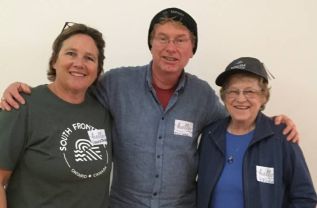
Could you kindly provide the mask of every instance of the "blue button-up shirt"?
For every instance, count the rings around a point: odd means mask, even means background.
[[[207,82],[200,80],[195,76],[184,72],[179,81],[178,85],[165,110],[161,106],[152,85],[151,64],[138,67],[126,67],[111,70],[104,74],[98,84],[98,96],[100,100],[110,111],[113,117],[113,159],[114,165],[110,207],[115,208],[192,208],[196,207],[196,179],[198,159],[197,150],[198,137],[204,127],[211,122],[220,118],[224,118],[226,114],[223,106]]]

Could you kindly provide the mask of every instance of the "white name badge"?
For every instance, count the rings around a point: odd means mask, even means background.
[[[186,136],[190,137],[194,136],[192,135],[193,133],[193,123],[191,122],[180,120],[175,120],[174,133],[176,135]]]
[[[257,181],[259,182],[271,184],[274,184],[274,168],[270,167],[258,166],[256,166],[256,173]]]
[[[92,130],[88,131],[88,133],[90,140],[91,141],[93,145],[107,145],[107,140],[106,136],[105,131],[104,129],[94,129],[96,130]]]

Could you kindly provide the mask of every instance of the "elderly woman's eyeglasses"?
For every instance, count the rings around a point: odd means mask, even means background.
[[[262,90],[250,89],[246,89],[242,90],[238,89],[226,89],[225,92],[226,97],[230,99],[235,99],[239,97],[242,93],[244,97],[248,99],[253,99],[257,97],[263,92]]]
[[[61,32],[61,33],[66,29],[76,24],[77,24],[79,23],[71,22],[65,22],[65,23]]]

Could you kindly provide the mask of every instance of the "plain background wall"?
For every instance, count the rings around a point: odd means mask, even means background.
[[[316,134],[317,124],[317,111],[316,107],[317,99],[317,0],[206,0],[202,1],[178,0],[162,0],[158,1],[142,0],[127,1],[113,0],[35,0],[24,1],[12,0],[0,0],[0,93],[10,83],[17,80],[25,82],[33,86],[48,82],[46,78],[46,73],[52,42],[60,32],[65,21],[71,21],[83,23],[96,28],[103,32],[107,44],[106,51],[105,70],[115,67],[131,65],[145,65],[152,59],[147,46],[147,34],[150,21],[153,16],[163,8],[175,6],[183,9],[192,15],[197,21],[199,34],[197,52],[185,70],[207,80],[218,92],[218,88],[214,84],[214,80],[230,61],[241,56],[253,56],[261,59],[277,79],[271,80],[272,94],[265,113],[269,115],[286,114],[294,120],[299,130],[301,138],[300,144],[304,152],[316,188],[317,180],[317,138]]]

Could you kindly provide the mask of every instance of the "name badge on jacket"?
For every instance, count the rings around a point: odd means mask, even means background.
[[[274,168],[272,167],[256,166],[256,177],[258,182],[266,183],[270,184],[274,184]]]

